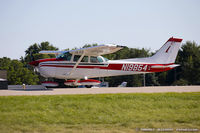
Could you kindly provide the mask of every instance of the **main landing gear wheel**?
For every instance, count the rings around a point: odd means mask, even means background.
[[[86,88],[91,88],[93,86],[91,85],[85,85]]]

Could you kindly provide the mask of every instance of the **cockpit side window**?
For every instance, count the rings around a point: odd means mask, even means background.
[[[90,62],[93,63],[98,63],[107,62],[109,60],[101,56],[96,57],[92,56],[90,58]]]
[[[78,61],[81,56],[79,55],[74,55],[74,57],[73,61],[76,62]]]
[[[63,59],[69,61],[71,60],[72,54],[68,53],[70,52],[67,52],[63,53],[57,56],[57,59]]]

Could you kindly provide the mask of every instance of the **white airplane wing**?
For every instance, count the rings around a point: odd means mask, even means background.
[[[121,49],[125,47],[123,46],[122,46],[111,44],[103,44],[105,45],[100,45],[91,47],[78,49],[72,50],[69,51],[68,52],[72,53],[70,54],[82,55],[84,52],[84,55],[89,56],[98,56],[102,55],[109,54],[116,52]],[[67,51],[41,51],[38,53],[43,54],[53,54],[57,55],[62,53],[67,52]]]
[[[102,55],[109,54],[113,53],[125,47],[123,46],[122,46],[111,44],[103,44],[105,45],[100,45],[91,47],[78,49],[74,50],[72,50],[68,51],[72,54],[80,55],[84,55],[83,54],[87,56],[98,56]]]
[[[43,54],[57,54],[55,55],[60,54],[65,52],[67,51],[41,51],[38,53]]]

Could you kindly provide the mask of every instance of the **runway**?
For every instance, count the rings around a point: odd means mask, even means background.
[[[126,87],[120,88],[116,87],[102,88],[63,88],[45,89],[44,88],[38,89],[14,89],[14,88],[6,90],[0,90],[0,96],[8,96],[27,95],[62,95],[87,94],[106,94],[125,93],[162,93],[175,92],[179,93],[186,92],[200,92],[200,86],[158,86],[154,87]]]

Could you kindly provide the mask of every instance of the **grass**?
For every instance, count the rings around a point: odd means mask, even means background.
[[[86,132],[134,132],[136,128],[174,128],[172,129],[181,128],[196,128],[200,129],[200,93],[160,93],[158,94],[111,94],[89,95],[67,95],[45,96],[4,96],[0,97],[0,132],[4,133],[39,132]]]

